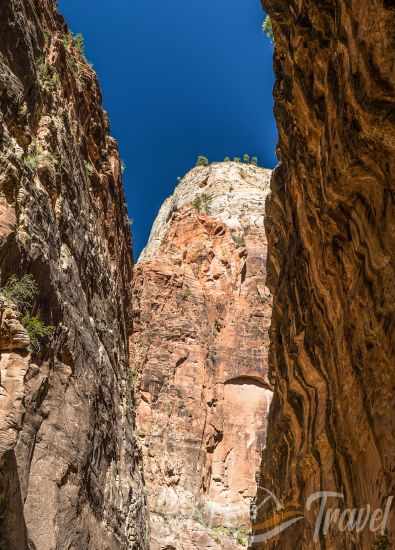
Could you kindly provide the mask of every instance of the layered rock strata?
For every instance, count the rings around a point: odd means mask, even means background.
[[[275,390],[269,423],[268,443],[262,466],[262,485],[273,492],[282,504],[261,507],[268,494],[261,490],[257,504],[260,509],[255,528],[256,534],[262,534],[267,520],[283,507],[274,523],[301,514],[305,517],[268,542],[257,543],[256,547],[280,550],[392,548],[395,543],[394,514],[390,512],[387,535],[366,527],[359,532],[332,521],[326,536],[321,529],[315,541],[313,536],[322,501],[315,501],[310,509],[305,508],[308,498],[317,491],[333,491],[343,496],[329,499],[326,508],[385,510],[390,495],[395,495],[395,426],[394,407],[395,385],[395,86],[395,6],[393,2],[382,0],[365,3],[357,0],[297,1],[263,0],[272,20],[275,37],[275,110],[279,133],[279,167],[275,172],[266,216],[269,242],[268,283],[274,295],[270,361]]]
[[[21,313],[14,305],[0,304],[0,547],[9,550],[91,550],[146,549],[145,499],[142,485],[141,458],[134,436],[134,402],[128,367],[128,341],[131,275],[132,269],[129,228],[120,175],[120,164],[116,142],[109,136],[107,118],[101,107],[101,96],[95,74],[84,59],[81,40],[72,36],[50,0],[1,0],[0,10],[0,265],[2,286],[14,274],[17,278],[29,272],[39,287],[32,314],[56,330],[39,349],[29,352],[30,340],[21,324]]]
[[[144,454],[145,472],[151,516],[151,550],[168,549],[187,550],[209,548],[234,550],[247,545],[250,522],[250,504],[256,493],[256,476],[266,435],[266,419],[272,393],[267,371],[268,331],[271,313],[271,297],[265,285],[267,252],[264,224],[264,205],[269,186],[270,171],[244,164],[225,162],[195,168],[184,177],[171,197],[165,201],[154,224],[149,242],[136,267],[134,279],[134,328],[131,343],[131,364],[138,382],[137,422]]]

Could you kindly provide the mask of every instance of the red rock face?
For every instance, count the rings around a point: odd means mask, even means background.
[[[153,229],[151,240],[135,270],[134,287],[134,329],[131,344],[131,364],[138,379],[138,399],[137,422],[144,453],[145,471],[151,514],[152,549],[239,548],[247,544],[251,501],[256,493],[256,477],[265,440],[267,415],[272,393],[267,371],[267,348],[271,311],[271,297],[265,286],[266,268],[266,243],[263,221],[264,204],[270,172],[249,166],[225,163],[195,169],[184,178],[171,199],[164,204]],[[245,202],[250,199],[251,210]]]
[[[132,269],[130,239],[120,173],[120,162],[116,143],[109,135],[107,118],[101,107],[101,96],[96,77],[51,0],[1,0],[0,9],[0,288],[13,275],[31,274],[39,287],[32,313],[56,330],[39,350],[29,352],[30,340],[21,324],[21,312],[5,303],[0,289],[0,548],[8,550],[125,550],[146,548],[145,502],[142,484],[141,459],[134,435],[133,395],[128,374],[128,318]]]
[[[326,508],[357,509],[369,507],[384,510],[390,495],[395,495],[395,424],[394,407],[395,385],[395,118],[395,7],[392,1],[328,0],[264,0],[271,15],[275,34],[276,114],[279,131],[279,166],[272,179],[272,194],[268,205],[269,281],[274,297],[270,363],[275,383],[275,391],[269,423],[268,443],[262,467],[262,484],[275,493],[285,507],[283,514],[301,511],[306,516],[273,540],[256,547],[280,550],[341,549],[352,550],[394,548],[394,512],[389,516],[388,535],[366,528],[361,531],[342,529],[337,521],[317,542],[313,540],[320,501],[306,511],[306,500],[316,491],[330,491],[342,494],[342,498],[331,498]],[[268,520],[273,510],[262,509],[259,520]],[[262,504],[268,494],[261,492],[257,504]],[[255,532],[263,531],[258,520]]]

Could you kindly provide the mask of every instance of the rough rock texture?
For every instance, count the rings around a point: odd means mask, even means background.
[[[304,510],[306,498],[315,491],[332,490],[343,494],[345,499],[331,500],[330,507],[384,507],[387,497],[395,494],[395,75],[395,3],[389,0],[362,2],[358,0],[264,0],[274,26],[276,84],[275,88],[276,116],[279,129],[279,166],[274,175],[266,219],[269,239],[269,283],[274,295],[274,303],[270,361],[275,385],[275,394],[270,416],[268,443],[262,469],[262,483],[282,501],[286,510]],[[292,549],[371,549],[378,540],[367,528],[361,533],[342,533],[335,527],[315,544],[311,538],[318,509],[315,505],[304,519],[261,548]],[[391,512],[387,544],[379,548],[392,548],[395,543],[394,516]],[[270,512],[261,507],[259,520],[268,519]],[[261,491],[258,504],[267,496]]]
[[[195,168],[183,178],[173,194],[163,205],[153,228],[149,243],[136,267],[134,282],[134,329],[131,344],[131,364],[139,381],[137,419],[145,460],[145,472],[151,515],[152,550],[236,549],[247,545],[251,501],[256,493],[256,475],[266,434],[266,418],[272,393],[267,374],[268,329],[271,315],[271,297],[265,285],[267,248],[264,227],[264,206],[269,187],[270,171],[248,165],[226,162]]]
[[[0,305],[0,372],[1,376],[0,397],[0,456],[14,449],[17,439],[18,430],[22,423],[24,388],[24,378],[28,369],[30,355],[28,351],[30,339],[25,329],[18,318],[18,312],[13,304],[3,301]]]
[[[146,548],[145,502],[142,488],[141,459],[134,437],[133,398],[128,371],[128,319],[131,273],[130,238],[120,177],[120,164],[116,143],[108,136],[108,126],[95,76],[50,0],[1,0],[0,5],[0,267],[2,285],[12,274],[32,273],[40,289],[33,313],[56,328],[54,335],[39,353],[28,353],[29,340],[18,319],[18,310],[1,305],[0,316],[0,548],[10,550],[96,550]]]

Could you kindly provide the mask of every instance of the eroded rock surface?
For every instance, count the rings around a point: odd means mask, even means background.
[[[281,500],[287,512],[305,512],[306,518],[283,532],[279,538],[257,547],[280,550],[392,548],[395,544],[394,513],[390,514],[388,538],[379,541],[379,534],[366,529],[359,532],[341,532],[337,523],[314,543],[313,537],[320,501],[309,511],[304,510],[307,498],[317,491],[333,491],[343,494],[343,499],[332,499],[326,508],[385,508],[389,495],[395,495],[395,252],[395,5],[392,1],[329,0],[322,2],[307,0],[263,0],[272,18],[275,36],[276,116],[279,129],[279,166],[274,175],[266,220],[269,238],[269,283],[274,295],[272,342],[270,361],[275,382],[275,394],[269,422],[269,437],[262,468],[262,483]],[[267,520],[272,512],[261,508],[255,532],[261,532],[260,520]],[[268,494],[261,492],[258,505]]]
[[[250,165],[228,162],[195,168],[184,177],[173,194],[163,205],[153,228],[149,243],[135,269],[134,284],[134,328],[131,343],[131,364],[138,381],[137,422],[143,450],[151,516],[151,550],[238,549],[247,544],[250,521],[250,504],[256,493],[256,476],[266,435],[266,419],[272,393],[267,373],[268,331],[271,314],[271,297],[265,285],[267,248],[264,227],[264,205],[269,186],[270,172]]]
[[[11,304],[3,300],[0,304],[0,374],[1,378],[0,395],[0,457],[15,448],[18,432],[22,423],[24,390],[24,378],[28,369],[30,355],[29,351],[30,339],[25,329],[20,322],[17,309]]]
[[[85,60],[79,42],[73,39],[51,0],[1,0],[0,5],[0,261],[2,285],[12,275],[32,274],[40,289],[33,313],[56,328],[52,338],[38,353],[30,354],[28,338],[18,319],[18,311],[0,306],[0,546],[9,550],[109,550],[146,548],[145,499],[142,486],[141,459],[134,435],[133,397],[128,370],[128,343],[131,270],[130,237],[120,175],[120,163],[116,143],[109,135],[106,114],[102,111],[100,90],[94,73]]]

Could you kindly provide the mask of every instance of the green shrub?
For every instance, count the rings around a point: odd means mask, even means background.
[[[235,243],[237,247],[244,247],[245,245],[245,241],[244,236],[243,236],[232,234],[232,238]]]
[[[26,167],[32,171],[36,171],[38,166],[38,157],[37,153],[31,153],[33,154],[28,154],[24,159],[23,161]]]
[[[56,89],[60,83],[60,79],[55,67],[52,65],[48,64],[44,57],[41,57],[38,62],[37,69],[37,75],[40,86],[43,90],[52,91]]]
[[[246,154],[244,154],[243,157],[243,162],[246,163],[250,163],[250,155]]]
[[[241,162],[241,158],[239,157],[234,157],[233,161],[239,163]]]
[[[206,523],[204,515],[204,509],[201,503],[197,504],[193,512],[192,519],[197,522],[206,527]]]
[[[30,338],[31,345],[32,351],[38,352],[41,348],[41,346],[44,340],[52,335],[54,330],[54,327],[45,324],[42,320],[27,313],[26,313],[21,321],[23,325],[27,331]]]
[[[70,32],[65,34],[62,39],[63,45],[66,51],[69,52],[71,48],[74,48],[91,68],[94,67],[90,64],[88,62],[85,55],[85,42],[82,33],[74,34]],[[74,58],[77,57],[72,55],[67,57],[67,61],[71,66],[72,70],[78,73],[79,77],[80,69],[80,64],[78,60]]]
[[[28,274],[18,279],[14,274],[9,278],[5,286],[1,289],[1,293],[8,299],[16,304],[19,309],[24,312],[31,308],[38,293],[38,287],[32,275]]]
[[[374,543],[373,550],[391,550],[391,547],[388,535],[388,533],[385,534],[377,538],[376,542]]]
[[[206,214],[210,213],[209,212],[209,209],[212,198],[208,195],[204,193],[195,198],[192,203],[192,205],[198,212],[202,212]]]
[[[85,172],[88,177],[92,176],[93,175],[95,170],[94,171],[94,166],[90,162],[85,160],[84,162]]]
[[[238,528],[232,528],[220,526],[212,528],[212,535],[215,541],[219,544],[224,543],[224,538],[233,538],[239,545],[247,547],[249,538],[248,532],[244,527]]]
[[[258,166],[258,158],[257,156],[253,156],[251,159],[251,164],[256,165],[254,166]]]
[[[43,33],[44,40],[45,46],[49,46],[47,45],[50,44],[51,40],[51,36],[49,32],[44,30]]]
[[[262,25],[262,29],[263,31],[272,42],[274,41],[274,36],[273,32],[272,23],[271,19],[269,15],[267,15]]]
[[[223,543],[224,541],[222,540],[226,537],[230,537],[231,531],[229,528],[218,526],[220,527],[214,527],[212,530],[212,535],[215,541],[219,544]]]
[[[199,155],[197,159],[196,166],[207,166],[209,165],[209,161],[207,157],[200,155]]]
[[[181,299],[183,300],[187,300],[193,296],[193,295],[192,291],[188,288],[182,290],[180,294]]]
[[[6,284],[0,291],[3,296],[14,303],[23,314],[22,323],[26,330],[30,338],[31,346],[31,350],[36,352],[40,351],[42,343],[54,332],[54,327],[46,325],[42,320],[32,315],[31,311],[38,293],[38,287],[32,275],[28,274],[23,276],[19,279],[14,275],[9,278]]]
[[[74,47],[77,49],[82,56],[85,56],[85,43],[83,35],[80,33],[73,35],[72,33],[72,39]]]
[[[247,530],[242,528],[237,532],[236,536],[236,540],[239,545],[247,547],[248,546],[249,538],[249,534]]]
[[[224,162],[228,162],[232,160],[229,158],[231,157],[227,156],[224,158]]]
[[[67,51],[72,43],[72,35],[69,33],[65,33],[62,39],[63,46]]]
[[[53,154],[49,151],[40,151],[35,147],[30,153],[25,156],[23,161],[25,166],[29,169],[34,172],[36,171],[40,163],[55,168],[57,164],[57,161]]]

